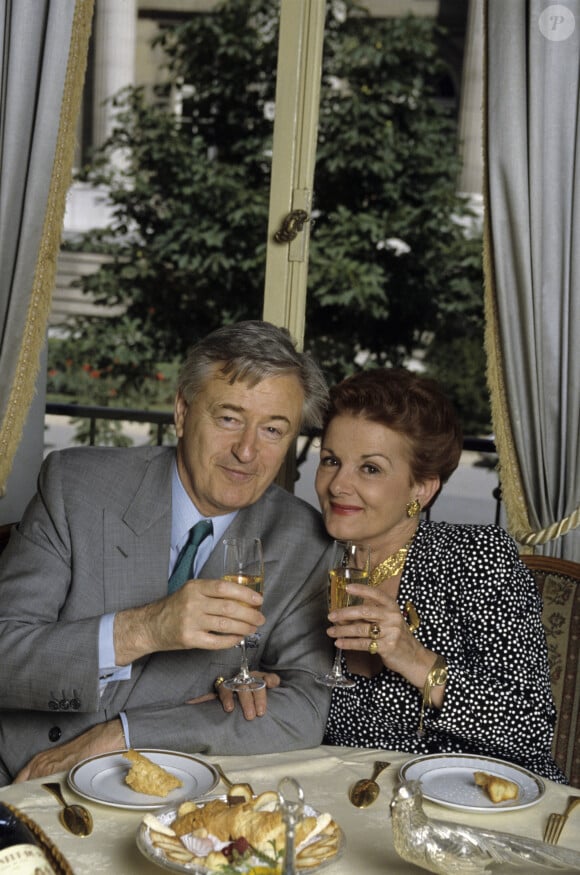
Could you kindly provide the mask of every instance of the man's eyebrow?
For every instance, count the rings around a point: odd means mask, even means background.
[[[217,405],[216,409],[223,412],[229,410],[236,413],[244,414],[247,410],[243,406],[228,402],[222,402]],[[286,415],[280,414],[270,414],[266,416],[267,421],[279,420],[291,424],[290,420]]]

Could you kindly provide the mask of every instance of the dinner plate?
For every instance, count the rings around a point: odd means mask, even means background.
[[[221,870],[211,869],[197,863],[173,861],[167,857],[165,851],[154,843],[150,829],[146,822],[142,820],[136,838],[138,848],[147,859],[162,868],[171,871],[185,873],[189,875],[218,875]],[[336,850],[320,863],[316,865],[300,866],[300,859],[297,860],[296,871],[298,875],[317,872],[334,862],[340,857],[344,849],[345,841],[344,833],[336,823],[332,821],[336,831]],[[261,872],[266,873],[273,871],[266,863],[254,859],[237,868],[228,867],[228,872],[233,871],[242,875]],[[165,825],[170,826],[177,816],[178,806],[172,806],[155,813],[155,817]],[[308,845],[304,853],[308,855],[309,850],[320,853],[323,849],[322,842],[330,840],[323,835],[314,838]],[[304,813],[308,816],[318,816],[320,812],[305,804]],[[214,796],[204,800],[198,800],[198,807],[216,798],[226,799],[226,796]]]
[[[182,781],[182,786],[172,791],[164,798],[135,792],[125,782],[125,777],[131,766],[131,762],[124,757],[122,751],[90,757],[80,762],[71,769],[67,778],[69,786],[77,793],[87,799],[114,807],[135,809],[152,810],[162,808],[175,801],[184,798],[198,798],[205,795],[216,787],[219,781],[219,776],[213,765],[202,757],[179,752],[155,749],[138,749],[141,753]]]
[[[519,810],[536,804],[546,792],[544,782],[536,775],[522,767],[491,757],[462,754],[437,754],[420,756],[402,765],[398,776],[403,780],[419,780],[424,798],[447,807],[484,813],[511,810]],[[474,779],[474,771],[481,771],[513,781],[518,785],[518,795],[516,799],[494,804],[482,788],[476,785]]]

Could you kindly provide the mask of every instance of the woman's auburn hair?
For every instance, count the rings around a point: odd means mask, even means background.
[[[436,380],[402,368],[376,368],[358,373],[345,379],[330,389],[330,403],[323,426],[323,437],[331,421],[338,415],[357,416],[381,424],[404,437],[409,446],[409,462],[414,482],[422,482],[438,476],[442,484],[447,481],[459,463],[463,445],[463,432],[455,410]]]

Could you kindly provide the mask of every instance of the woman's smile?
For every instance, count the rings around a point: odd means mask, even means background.
[[[342,503],[339,503],[330,499],[329,503],[331,511],[336,514],[345,516],[355,514],[361,511],[363,509],[359,506],[350,505]]]

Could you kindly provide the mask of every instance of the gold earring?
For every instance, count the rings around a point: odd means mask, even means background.
[[[419,514],[421,510],[421,506],[419,500],[415,498],[410,500],[406,506],[406,512],[408,517],[411,518]]]

